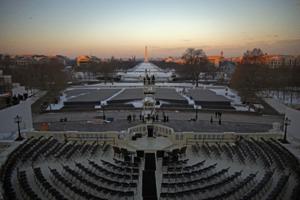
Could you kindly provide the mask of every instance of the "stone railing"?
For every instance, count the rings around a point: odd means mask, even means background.
[[[252,138],[256,140],[261,140],[262,138],[267,139],[273,138],[274,139],[280,139],[284,136],[282,132],[268,132],[248,133],[237,133],[233,132],[215,133],[200,133],[190,132],[188,133],[182,133],[183,135],[182,139],[181,137],[181,143],[185,143],[187,145],[191,145],[197,143],[213,143],[217,142],[219,143],[228,142],[230,143],[238,141],[242,138],[248,139]],[[180,140],[179,138],[175,138],[179,140]]]
[[[26,138],[30,138],[33,137],[37,138],[42,136],[45,137],[52,137],[60,141],[72,141],[87,142],[91,142],[91,143],[95,141],[102,142],[106,142],[106,143],[114,145],[115,144],[118,137],[118,132],[109,131],[105,132],[84,132],[64,131],[34,131],[26,133]]]

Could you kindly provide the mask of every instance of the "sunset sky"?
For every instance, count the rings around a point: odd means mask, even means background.
[[[126,57],[133,56],[142,57],[144,46],[147,44],[151,57],[180,56],[186,47],[203,48],[208,55],[218,54],[222,49],[225,56],[240,56],[245,50],[257,47],[270,54],[300,54],[300,0],[189,0],[85,0],[0,0],[0,53],[19,54],[61,54],[73,57],[80,54],[95,55],[101,57]]]

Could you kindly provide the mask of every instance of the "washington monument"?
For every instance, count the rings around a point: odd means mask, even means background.
[[[148,62],[148,50],[147,46],[145,46],[144,57],[144,62]]]

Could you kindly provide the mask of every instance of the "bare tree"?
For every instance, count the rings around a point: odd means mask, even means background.
[[[188,48],[184,53],[182,57],[182,60],[183,58],[185,62],[187,67],[187,73],[191,73],[194,82],[195,81],[196,83],[196,87],[198,87],[199,83],[199,77],[201,72],[206,72],[208,69],[209,63],[206,55],[204,51],[201,49]]]
[[[256,93],[268,89],[277,78],[273,74],[265,63],[265,55],[260,48],[255,48],[251,51],[247,50],[243,56],[243,60],[241,64],[237,65],[236,69],[231,79],[230,84],[231,87],[237,90],[244,101],[249,101],[256,98]]]
[[[252,51],[248,50],[244,53],[242,62],[246,64],[264,64],[265,62],[265,55],[261,49],[259,48],[254,48]]]

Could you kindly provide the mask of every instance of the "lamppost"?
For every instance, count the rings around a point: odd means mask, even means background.
[[[22,121],[22,116],[21,118],[18,114],[14,119],[15,123],[17,123],[18,127],[18,138],[17,136],[16,141],[20,141],[24,139],[23,138],[21,135],[20,128],[20,124]]]
[[[195,110],[195,115],[196,113],[195,117],[195,121],[197,121],[198,117],[198,109],[202,108],[201,107],[201,106],[196,105],[194,106]]]
[[[284,135],[283,142],[286,143],[287,143],[287,127],[291,124],[291,120],[290,119],[289,120],[287,116],[284,120]]]
[[[222,122],[221,123],[222,119],[222,112],[218,112],[219,124],[220,126]]]
[[[101,102],[102,113],[103,115],[103,120],[107,119],[106,118],[105,116],[104,105],[105,105],[104,102]]]

